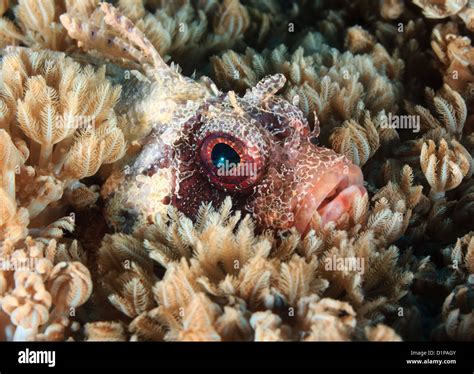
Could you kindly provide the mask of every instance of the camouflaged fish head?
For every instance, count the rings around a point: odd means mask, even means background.
[[[208,80],[195,81],[181,75],[176,67],[167,65],[141,31],[109,4],[101,3],[102,18],[108,28],[68,15],[62,16],[61,20],[71,36],[90,48],[94,48],[115,57],[121,55],[140,66],[133,74],[136,78],[121,82],[126,88],[117,109],[127,115],[130,125],[149,129],[148,134],[139,141],[140,149],[120,171],[113,174],[105,186],[107,198],[106,216],[110,224],[119,231],[130,232],[153,220],[155,215],[171,205],[195,220],[199,208],[204,202],[218,206],[229,195],[236,208],[252,215],[259,229],[287,229],[295,226],[301,233],[306,233],[316,222],[325,223],[338,220],[351,211],[355,201],[366,194],[361,169],[330,149],[314,145],[320,127],[311,128],[302,112],[294,105],[276,95],[286,82],[283,75],[268,76],[241,97],[232,92],[222,93]]]

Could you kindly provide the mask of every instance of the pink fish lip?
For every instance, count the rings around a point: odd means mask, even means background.
[[[315,211],[321,216],[323,226],[332,221],[336,222],[345,213],[351,211],[355,199],[363,197],[367,192],[363,185],[363,177],[361,169],[357,166],[352,164],[346,164],[344,165],[338,165],[326,171],[323,175],[316,177],[312,186],[294,210],[295,214],[295,226],[301,234],[306,234],[312,227],[312,221]]]

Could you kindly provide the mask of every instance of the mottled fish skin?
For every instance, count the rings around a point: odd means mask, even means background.
[[[105,15],[103,20],[119,32],[142,52],[142,73],[136,72],[133,80],[124,80],[125,90],[117,110],[127,116],[130,125],[149,135],[140,140],[140,150],[120,170],[115,172],[104,185],[103,194],[107,199],[106,216],[111,226],[121,232],[132,232],[152,221],[157,213],[164,212],[170,204],[189,217],[195,218],[199,207],[205,202],[218,206],[227,196],[231,196],[235,208],[251,214],[259,230],[268,229],[280,230],[295,227],[304,234],[312,227],[315,213],[326,223],[337,220],[345,213],[350,211],[355,200],[366,194],[361,170],[346,158],[329,149],[316,146],[311,141],[318,133],[318,124],[312,131],[302,112],[294,105],[276,96],[277,92],[285,85],[285,77],[279,74],[266,77],[242,97],[237,97],[233,92],[221,93],[209,79],[198,82],[182,76],[175,67],[167,66],[145,36],[110,4],[102,3],[101,8]],[[238,161],[238,165],[246,167],[244,175],[234,175],[228,170],[224,176],[213,158],[217,149],[223,149]],[[63,23],[66,28],[77,21],[68,19]]]
[[[254,218],[259,229],[285,229],[295,226],[304,234],[309,229],[313,214],[332,191],[341,192],[353,185],[358,187],[348,190],[332,203],[332,211],[319,211],[327,222],[335,219],[350,210],[353,198],[364,194],[361,171],[346,158],[329,149],[315,146],[311,141],[313,134],[303,114],[298,108],[273,94],[286,83],[283,75],[269,76],[241,99],[231,93],[210,97],[202,102],[188,102],[187,107],[169,122],[157,127],[144,141],[144,146],[134,160],[128,166],[127,171],[109,201],[107,215],[114,226],[121,231],[132,231],[146,223],[169,204],[176,207],[187,216],[194,218],[201,204],[210,202],[217,207],[228,195],[232,196],[235,208],[250,213]],[[207,167],[203,147],[216,139],[220,143],[230,142],[235,145],[243,159],[250,154],[253,164],[257,166],[250,182],[228,185]]]

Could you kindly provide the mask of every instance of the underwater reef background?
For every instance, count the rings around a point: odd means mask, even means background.
[[[474,50],[470,43],[474,28],[474,2],[466,0],[298,0],[124,0],[109,2],[114,8],[95,0],[0,0],[0,300],[0,340],[65,340],[268,341],[291,340],[321,341],[474,340]],[[263,229],[255,216],[236,210],[232,193],[216,205],[201,200],[193,218],[171,205],[162,203],[172,188],[167,168],[134,176],[141,189],[127,188],[125,196],[151,213],[143,219],[123,214],[123,199],[111,199],[127,177],[129,161],[136,159],[152,131],[149,123],[160,123],[163,138],[168,123],[178,123],[174,107],[193,109],[191,103],[228,91],[230,105],[238,113],[246,91],[257,95],[260,81],[270,75],[285,77],[284,86],[274,95],[300,109],[320,145],[334,150],[362,169],[366,191],[337,222],[315,222],[309,231]],[[128,100],[139,100],[140,104],[132,108]]]

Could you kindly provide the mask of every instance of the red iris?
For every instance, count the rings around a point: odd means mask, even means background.
[[[254,186],[259,179],[263,170],[264,162],[263,158],[258,148],[228,134],[221,133],[209,135],[201,142],[198,154],[200,162],[210,182],[218,188],[234,191],[243,191]]]

